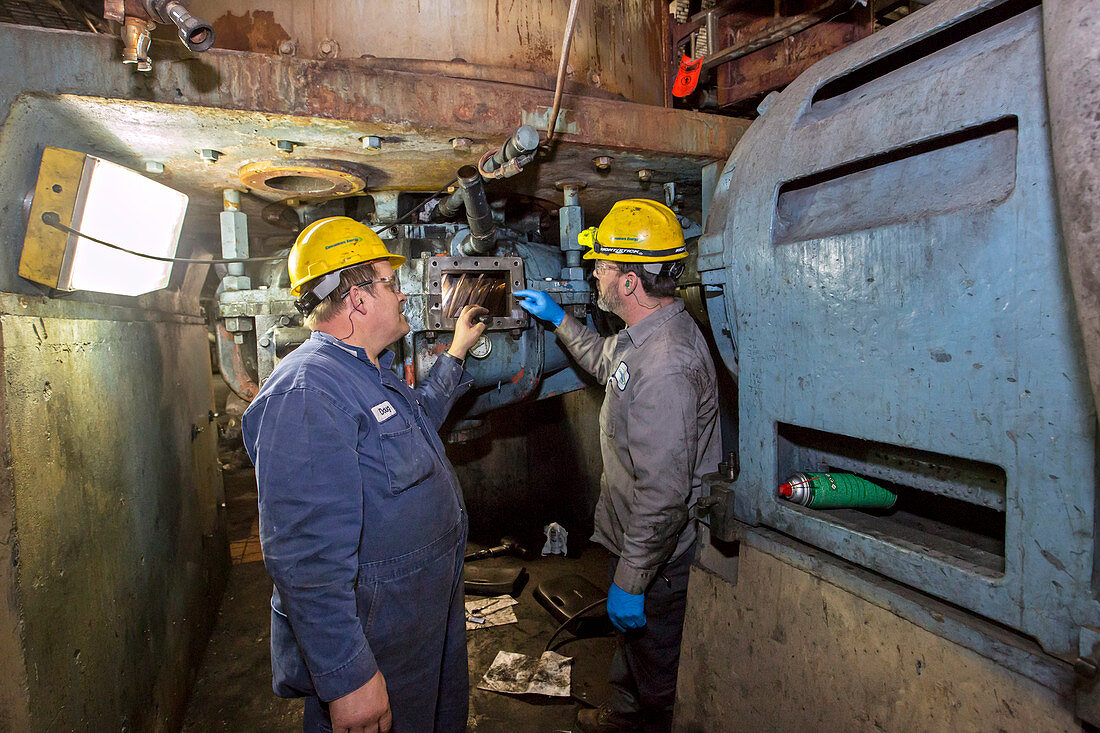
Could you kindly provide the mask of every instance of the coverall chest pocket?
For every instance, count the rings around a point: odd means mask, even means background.
[[[435,463],[432,451],[416,425],[410,425],[391,432],[381,432],[380,437],[381,453],[386,466],[390,495],[397,495],[422,482],[433,473]]]
[[[623,393],[618,390],[614,383],[610,383],[607,387],[604,400],[599,415],[599,424],[601,432],[611,438],[615,438],[620,429],[618,423],[623,419],[622,414],[624,410],[623,399]]]

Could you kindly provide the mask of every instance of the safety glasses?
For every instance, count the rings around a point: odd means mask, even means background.
[[[400,292],[400,287],[397,275],[395,273],[392,277],[382,276],[355,284],[352,287],[357,287],[364,288],[369,285],[376,283],[383,283],[392,293],[396,294]],[[346,298],[350,293],[351,287],[340,298]]]

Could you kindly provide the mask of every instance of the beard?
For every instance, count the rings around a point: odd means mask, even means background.
[[[606,294],[601,290],[598,296],[597,305],[601,310],[611,313],[618,316],[622,305],[622,300],[616,293],[610,292]]]

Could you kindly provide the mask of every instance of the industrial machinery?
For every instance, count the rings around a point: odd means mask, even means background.
[[[692,581],[677,704],[680,730],[714,730],[714,720],[747,730],[1049,730],[1100,724],[1096,395],[1100,388],[1094,211],[1096,86],[1082,70],[1095,58],[1095,1],[939,0],[815,65],[781,93],[764,99],[756,122],[670,108],[665,2],[601,0],[580,4],[573,54],[558,55],[568,4],[417,0],[380,17],[375,3],[334,1],[110,0],[103,5],[123,36],[0,24],[0,368],[0,455],[0,730],[176,728],[225,573],[225,508],[214,440],[208,328],[223,377],[246,401],[306,333],[289,293],[284,256],[301,227],[323,216],[349,215],[372,226],[408,261],[400,273],[412,332],[396,347],[405,379],[416,384],[448,342],[456,304],[474,299],[491,305],[489,329],[466,363],[476,382],[449,430],[456,441],[485,434],[490,410],[574,390],[584,383],[541,326],[514,305],[516,288],[546,289],[578,317],[595,316],[575,234],[623,197],[669,201],[688,222],[705,220],[694,287],[686,291],[737,384],[739,433],[699,512],[706,529]],[[235,262],[173,266],[167,288],[136,295],[50,289],[17,275],[29,200],[47,146],[136,170],[189,198],[176,256]],[[517,485],[537,483],[524,452],[530,434],[600,474],[591,434],[530,426],[451,449],[469,450],[469,504],[513,508]],[[897,494],[891,509],[815,509],[779,498],[776,487],[794,473],[852,473]],[[594,404],[576,392],[557,422],[595,424]],[[577,438],[563,451],[546,436]],[[569,82],[555,95],[556,68]]]
[[[244,398],[253,393],[281,356],[305,335],[286,288],[285,255],[301,226],[321,216],[346,213],[379,229],[389,245],[410,258],[401,273],[414,332],[399,348],[406,378],[417,381],[450,338],[453,298],[493,297],[493,322],[468,362],[477,386],[456,412],[454,439],[482,434],[490,425],[476,421],[492,408],[575,389],[580,383],[546,333],[511,302],[517,286],[544,288],[585,317],[591,292],[570,239],[618,199],[642,196],[673,202],[689,219],[700,219],[705,171],[713,171],[748,124],[664,107],[659,17],[651,3],[600,2],[578,14],[574,48],[551,144],[530,160],[535,130],[544,144],[555,104],[555,66],[567,16],[558,3],[494,10],[493,3],[469,2],[464,14],[479,32],[456,31],[454,45],[435,42],[456,24],[430,21],[452,3],[409,3],[387,24],[370,17],[374,3],[313,2],[309,12],[209,4],[118,0],[103,7],[132,21],[117,35],[0,24],[0,213],[0,306],[0,361],[6,374],[0,394],[0,450],[9,458],[0,497],[0,730],[176,728],[226,570],[225,507],[216,450],[208,328],[213,325],[222,374]],[[250,259],[216,266],[190,262],[173,265],[167,287],[137,296],[53,288],[17,275],[31,198],[47,146],[123,166],[188,197],[175,256],[191,260]],[[480,477],[466,483],[470,505],[514,502],[514,487],[528,482],[525,440],[516,433],[509,439],[478,441],[464,467]],[[183,8],[214,29],[218,42],[207,50],[185,48],[167,24],[145,36],[148,11]],[[595,40],[612,10],[618,22],[613,39]],[[395,24],[415,28],[427,41],[394,36]],[[574,420],[592,417],[589,401],[577,399]],[[358,58],[389,47],[397,58]],[[69,196],[67,185],[51,183],[52,196]],[[540,42],[538,65],[525,38]],[[176,13],[190,32],[202,30]]]
[[[710,322],[727,368],[739,376],[739,453],[709,480],[709,541],[690,603],[681,700],[685,730],[702,720],[739,720],[738,730],[844,728],[857,716],[868,727],[902,730],[1070,728],[1076,716],[1098,723],[1094,692],[1100,624],[1096,582],[1097,421],[1084,359],[1069,272],[1055,184],[1047,100],[1042,9],[1035,2],[944,0],[820,62],[780,94],[769,97],[724,167],[699,249]],[[776,488],[796,471],[837,471],[860,475],[898,494],[893,510],[811,509],[783,500]]]
[[[532,161],[540,143],[539,132],[525,124],[495,149],[487,152],[477,166],[465,165],[458,170],[453,191],[444,196],[428,197],[389,192],[361,194],[366,201],[323,198],[308,204],[296,195],[288,207],[282,202],[271,205],[292,219],[300,215],[302,225],[335,212],[364,214],[387,241],[388,248],[409,258],[400,274],[411,331],[396,348],[402,361],[404,377],[413,385],[423,378],[447,345],[461,307],[471,302],[489,309],[486,332],[469,354],[468,369],[475,379],[473,404],[465,404],[453,437],[462,440],[482,433],[482,422],[471,420],[491,409],[524,399],[560,394],[586,385],[555,341],[519,307],[511,293],[529,287],[551,291],[557,300],[583,320],[593,299],[576,240],[584,221],[578,194],[585,184],[579,181],[560,182],[565,205],[555,209],[499,194],[489,204],[485,179],[518,175]],[[284,260],[275,260],[259,268],[258,277],[244,275],[245,264],[228,264],[218,287],[216,309],[220,370],[233,390],[244,399],[251,399],[280,359],[309,336],[293,304]],[[247,219],[240,210],[240,193],[230,189],[222,217],[223,254],[238,258],[248,257]],[[273,177],[261,164],[251,164],[243,177],[254,184],[262,174],[270,189]],[[420,204],[404,213],[399,207],[411,198]],[[556,215],[559,231],[547,232],[552,214]],[[306,171],[298,170],[299,190],[306,184]],[[284,163],[277,171],[280,180],[286,176]],[[449,221],[464,212],[466,221]]]

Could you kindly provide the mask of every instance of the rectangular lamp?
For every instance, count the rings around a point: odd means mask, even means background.
[[[43,215],[53,211],[62,225],[130,251],[167,258],[175,256],[189,197],[127,168],[87,154],[47,146],[43,153],[19,266],[19,276],[60,291],[82,290],[133,296],[165,288],[169,282],[172,264],[115,250],[45,223]]]

